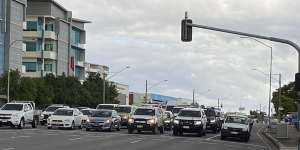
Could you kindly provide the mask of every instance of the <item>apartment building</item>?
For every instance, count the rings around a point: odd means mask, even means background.
[[[103,75],[108,75],[109,71],[109,67],[107,66],[95,64],[89,63],[86,62],[85,65],[85,76],[87,79],[90,74],[95,74],[99,73],[101,77],[102,79],[103,77]]]
[[[0,75],[4,73],[4,72],[8,70],[8,68],[16,70],[22,70],[22,62],[23,46],[22,42],[23,34],[23,24],[25,20],[25,13],[27,2],[26,0],[0,0]]]
[[[69,11],[54,0],[27,0],[26,19],[26,26],[23,33],[23,38],[25,46],[22,61],[23,68],[22,70],[23,76],[32,77],[41,77],[49,73],[56,75],[60,75],[64,74],[68,76],[75,76],[80,80],[85,80],[85,68],[84,64],[85,60],[85,54],[86,32],[84,28],[86,23],[91,23],[89,21],[73,18],[71,10]]]

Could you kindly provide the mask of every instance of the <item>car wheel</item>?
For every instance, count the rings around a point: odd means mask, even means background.
[[[82,129],[83,128],[81,123],[78,127],[80,129]]]
[[[221,140],[225,140],[226,137],[223,135],[221,135]]]
[[[250,138],[249,136],[246,136],[244,140],[244,142],[248,142]]]
[[[19,125],[18,126],[19,129],[23,129],[25,126],[25,122],[23,117],[20,121]]]
[[[110,132],[112,132],[113,125],[111,124],[109,129],[107,130]]]
[[[121,126],[119,122],[117,129],[115,130],[120,131]]]
[[[203,136],[206,136],[206,130],[207,129],[203,130]]]
[[[132,134],[133,133],[133,129],[128,128],[128,134]]]
[[[36,124],[37,126],[36,122],[35,118],[32,122],[32,128],[36,128]]]

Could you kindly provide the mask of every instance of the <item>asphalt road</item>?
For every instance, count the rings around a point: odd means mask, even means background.
[[[88,132],[84,130],[63,130],[53,129],[49,130],[44,127],[39,127],[36,129],[27,128],[23,130],[6,128],[0,128],[0,150],[101,150],[141,150],[139,149],[148,150],[197,150],[201,149],[206,150],[273,150],[274,148],[270,147],[268,143],[259,133],[259,131],[262,127],[261,125],[257,125],[253,128],[251,137],[249,143],[241,142],[236,139],[232,139],[221,142],[219,134],[208,134],[203,137],[198,137],[197,135],[189,134],[179,137],[172,136],[172,132],[167,132],[162,135],[153,135],[150,133],[134,134],[128,135],[126,128],[118,132],[98,132],[94,131]]]

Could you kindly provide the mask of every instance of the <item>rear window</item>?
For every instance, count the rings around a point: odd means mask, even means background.
[[[131,107],[116,107],[115,110],[119,113],[130,113],[131,111]]]
[[[84,115],[91,116],[92,114],[92,110],[81,110],[82,114]]]
[[[23,110],[23,104],[6,104],[0,109],[3,110],[14,110],[19,111]]]
[[[201,117],[201,112],[199,111],[183,110],[181,110],[178,116],[187,117]]]
[[[49,106],[51,107],[47,107],[45,111],[49,112],[53,112],[58,109],[63,107],[55,106]]]
[[[153,109],[137,109],[134,114],[135,115],[143,115],[154,116],[155,114],[155,110]]]
[[[228,116],[226,119],[225,123],[234,123],[243,124],[247,124],[247,122],[248,118],[244,117],[236,116]]]
[[[111,111],[97,111],[93,112],[94,113],[90,116],[95,117],[111,117],[112,113]]]
[[[206,116],[210,117],[211,116],[216,116],[216,114],[214,110],[212,109],[209,109],[205,110],[205,112]]]

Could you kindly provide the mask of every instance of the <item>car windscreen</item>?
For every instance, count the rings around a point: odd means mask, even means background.
[[[21,104],[6,104],[0,109],[3,110],[10,110],[21,111],[23,109],[23,105]]]
[[[91,116],[92,115],[92,111],[90,110],[81,110],[82,114],[84,115]]]
[[[116,107],[115,110],[119,113],[130,113],[131,111],[131,107]]]
[[[172,112],[175,113],[179,113],[181,109],[182,110],[184,108],[173,108]]]
[[[155,110],[153,109],[137,109],[134,114],[135,115],[145,115],[154,116],[155,114]]]
[[[102,109],[113,110],[114,108],[114,106],[112,105],[101,105],[97,106],[97,109]]]
[[[178,116],[187,117],[201,117],[201,112],[199,111],[183,110],[181,110]]]
[[[173,106],[167,106],[166,109],[166,111],[173,111],[171,110],[175,107]]]
[[[211,117],[212,116],[216,116],[216,115],[215,111],[211,109],[209,109],[205,110],[205,112],[206,116]]]
[[[53,106],[49,106],[51,107],[48,107],[44,110],[48,112],[53,112],[58,109],[63,107]]]
[[[112,113],[111,111],[96,111],[92,113],[91,117],[111,117]]]
[[[53,115],[62,116],[72,116],[73,114],[73,110],[59,109],[55,111]]]
[[[247,124],[247,120],[249,120],[245,117],[233,116],[228,116],[225,121],[225,123],[234,123],[243,124]]]

